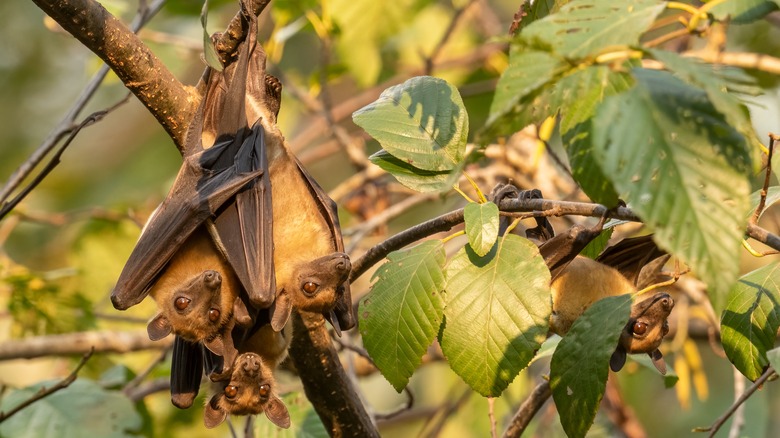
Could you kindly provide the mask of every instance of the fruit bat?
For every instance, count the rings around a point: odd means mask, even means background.
[[[657,247],[650,236],[626,239],[603,251],[596,260],[577,255],[602,231],[603,219],[594,229],[576,225],[561,234],[553,236],[553,229],[546,218],[540,216],[537,220],[537,227],[527,230],[527,237],[540,242],[539,250],[551,273],[552,311],[550,319],[550,331],[562,336],[566,334],[575,320],[596,301],[602,298],[635,292],[655,282],[658,273],[670,256]],[[626,354],[647,353],[659,371],[665,375],[666,366],[658,347],[669,329],[667,319],[674,305],[672,298],[666,293],[660,292],[649,298],[634,304],[628,322],[621,333],[619,343],[610,360],[610,366],[613,371],[619,371],[625,363]],[[501,184],[494,189],[491,196],[497,204],[504,197],[515,197],[521,199],[542,198],[539,190],[518,191],[514,186]]]
[[[275,395],[276,383],[273,376],[272,369],[260,355],[253,353],[244,353],[236,358],[229,380],[215,383],[214,394],[207,402],[204,412],[204,422],[207,428],[212,428],[222,423],[229,415],[247,415],[264,413],[270,421],[280,428],[289,428],[290,424],[289,414],[285,404]]]

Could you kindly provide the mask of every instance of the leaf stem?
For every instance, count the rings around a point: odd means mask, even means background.
[[[443,245],[444,244],[445,244],[451,240],[462,235],[465,235],[465,230],[461,230],[446,237],[441,239]]]
[[[452,188],[469,202],[471,203],[475,203],[475,201],[471,198],[464,192],[461,190],[458,184],[454,184]]]
[[[479,203],[486,203],[487,199],[483,192],[480,189],[476,182],[464,171],[461,173],[472,186],[477,194],[479,201]]]

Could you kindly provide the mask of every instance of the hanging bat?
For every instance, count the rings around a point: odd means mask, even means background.
[[[575,320],[596,301],[605,297],[637,292],[652,283],[669,256],[657,247],[650,236],[626,239],[602,252],[596,260],[577,255],[600,233],[604,222],[591,229],[576,224],[564,233],[552,237],[554,231],[546,218],[540,216],[537,220],[537,227],[527,231],[527,237],[541,241],[539,249],[551,273],[552,311],[549,330],[562,336],[566,334]],[[627,354],[647,353],[659,371],[665,375],[666,365],[658,348],[669,329],[667,319],[674,305],[673,298],[662,292],[633,305],[629,321],[621,334],[619,343],[610,361],[612,371],[618,371],[623,367]],[[491,194],[497,203],[505,197],[515,197],[523,199],[543,197],[538,190],[520,191],[510,185],[498,185]]]
[[[204,412],[204,422],[207,428],[213,428],[219,425],[230,415],[250,415],[264,413],[269,420],[280,428],[289,428],[290,420],[287,408],[275,393],[276,385],[271,367],[266,363],[260,355],[253,353],[244,353],[236,358],[229,380],[215,383],[215,393],[206,404]]]
[[[255,72],[257,63],[249,60],[261,57],[264,77],[264,52],[256,49],[255,33],[250,31],[239,49],[238,60],[220,72],[206,69],[206,93],[190,126],[184,150],[184,162],[167,197],[149,220],[123,270],[111,297],[115,308],[124,310],[140,302],[160,280],[165,280],[171,260],[184,246],[196,246],[190,240],[197,229],[205,227],[215,247],[203,252],[190,251],[190,255],[177,263],[183,266],[192,265],[191,276],[201,275],[201,257],[210,262],[219,257],[226,259],[253,308],[269,307],[275,297],[273,258],[271,195],[263,126],[247,112],[246,95],[248,79]],[[174,286],[161,291],[157,295],[170,295],[177,287],[174,281],[162,281]],[[256,26],[256,17],[249,13],[250,26]],[[216,143],[207,144],[211,137]]]

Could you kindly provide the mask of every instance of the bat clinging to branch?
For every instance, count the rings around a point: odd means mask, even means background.
[[[601,225],[591,228],[575,225],[564,233],[552,237],[552,228],[546,218],[541,217],[536,219],[538,226],[527,231],[527,237],[542,241],[538,249],[551,272],[552,308],[549,330],[562,336],[566,334],[576,319],[595,302],[605,297],[634,293],[653,283],[658,272],[669,257],[655,245],[651,235],[623,240],[602,252],[596,260],[577,255],[601,232]],[[632,307],[629,320],[620,336],[619,343],[610,361],[611,370],[618,371],[623,367],[627,354],[647,353],[661,373],[666,373],[666,366],[658,347],[669,329],[667,319],[674,305],[674,301],[668,294],[661,292],[648,299],[635,303]],[[500,185],[493,190],[493,197],[498,203],[502,197],[541,197],[541,192],[534,190],[519,192],[514,186]]]

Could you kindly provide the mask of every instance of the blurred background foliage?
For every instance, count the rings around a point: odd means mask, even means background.
[[[364,158],[379,148],[351,124],[349,114],[372,100],[387,86],[419,74],[433,74],[459,86],[475,133],[487,116],[496,80],[508,61],[504,43],[520,0],[402,0],[387,2],[364,0],[275,0],[261,18],[260,40],[268,53],[270,72],[280,77],[285,87],[279,123],[295,151],[326,191],[337,189],[347,244],[368,216],[411,195],[384,176],[361,190],[345,191],[339,184],[363,170],[366,162],[350,158],[351,149],[335,138],[322,116],[323,104],[347,112],[337,117],[336,126],[353,135],[353,144]],[[134,98],[94,126],[85,128],[64,154],[61,163],[25,201],[0,224],[0,340],[88,330],[115,329],[143,330],[155,307],[148,301],[118,316],[107,297],[148,215],[164,197],[182,161],[170,138]],[[47,137],[100,66],[99,59],[49,19],[30,1],[2,1],[0,9],[0,178],[4,182]],[[704,338],[678,349],[673,364],[681,379],[672,390],[656,374],[633,363],[616,378],[625,399],[651,436],[681,436],[697,426],[709,425],[732,401],[734,389],[732,368]],[[415,408],[380,423],[383,436],[400,437],[437,432],[437,420],[454,411],[439,432],[448,437],[486,436],[490,429],[487,400],[471,392],[442,362],[424,365],[411,379]],[[171,0],[139,35],[183,83],[194,85],[203,71],[199,1]],[[199,409],[175,410],[163,390],[137,404],[144,425],[138,433],[147,436],[215,436],[203,428]],[[49,358],[0,362],[0,383],[14,389],[68,374],[76,360]],[[730,26],[727,49],[780,55],[780,14],[745,26]],[[94,357],[80,375],[100,381],[126,382],[161,354],[156,351]],[[353,256],[398,231],[455,207],[456,198],[431,197],[353,245]],[[780,426],[770,412],[780,412],[780,395],[776,384],[769,384],[748,403],[749,418],[743,436],[768,436]],[[777,129],[780,101],[777,76],[756,74],[766,93],[751,102],[751,113],[759,136]],[[516,408],[548,365],[544,359],[521,374],[494,406],[499,423]],[[360,380],[368,404],[378,413],[392,412],[407,402],[376,372]],[[123,84],[111,73],[83,114],[110,106],[127,94]],[[237,10],[236,0],[210,0],[208,32],[221,31]],[[550,403],[534,421],[533,435],[563,436]],[[139,5],[133,0],[107,0],[100,3],[128,23]],[[551,179],[535,155],[532,177],[509,173],[503,176],[546,185]],[[290,376],[281,378],[283,387],[308,416],[298,381]],[[590,436],[611,436],[614,432],[609,420],[599,416]],[[367,291],[369,275],[364,275],[352,290],[356,300]],[[154,370],[149,378],[166,378],[168,363]],[[223,425],[216,433],[228,437],[231,431]]]

